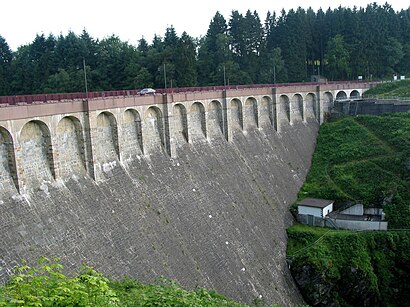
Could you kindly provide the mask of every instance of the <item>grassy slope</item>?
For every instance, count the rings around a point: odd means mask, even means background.
[[[311,169],[305,183],[299,193],[299,198],[314,197],[334,199],[341,203],[346,201],[361,200],[368,205],[379,205],[388,198],[392,198],[393,202],[384,207],[391,228],[410,228],[410,171],[408,167],[410,160],[410,112],[388,114],[381,116],[364,116],[340,118],[326,123],[321,127]],[[313,305],[318,304],[326,305],[334,303],[344,306],[372,305],[377,306],[396,306],[405,305],[410,299],[410,265],[410,231],[378,232],[358,232],[296,225],[288,229],[288,257],[290,261],[292,274],[297,281],[307,302]]]
[[[367,91],[366,90],[365,97],[391,98],[410,99],[410,80],[404,80],[400,81],[392,82],[382,84]]]
[[[396,205],[400,205],[403,210],[410,213],[410,185],[409,181],[410,173],[406,166],[410,158],[410,112],[405,113],[393,113],[380,116],[370,116],[344,117],[324,124],[320,129],[317,146],[314,156],[311,169],[305,182],[298,195],[299,199],[306,197],[313,197],[329,199],[334,199],[339,203],[350,201],[363,201],[365,205],[380,206],[384,200],[391,198]],[[404,219],[399,223],[393,220],[393,227],[410,227],[410,221]],[[394,210],[386,209],[390,213],[394,213]],[[402,205],[407,203],[407,207]]]

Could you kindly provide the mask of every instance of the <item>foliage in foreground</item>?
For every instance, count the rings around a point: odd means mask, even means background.
[[[300,225],[296,225],[288,229],[288,257],[292,274],[297,282],[306,301],[311,305],[358,306],[402,306],[407,305],[410,299],[410,231],[382,232],[359,232],[335,230],[311,227]]]
[[[51,261],[46,258],[41,258],[35,267],[28,266],[25,262],[16,269],[16,273],[5,286],[0,288],[0,306],[244,306],[226,298],[213,291],[208,291],[204,289],[199,289],[195,291],[189,291],[182,289],[178,284],[161,278],[157,284],[145,285],[129,278],[121,281],[112,281],[91,267],[83,266],[78,274],[72,277],[63,274],[63,266],[58,263],[58,259]]]
[[[362,201],[365,205],[379,207],[387,203],[385,207],[386,216],[389,221],[389,228],[410,228],[410,171],[408,167],[410,154],[410,112],[404,113],[393,113],[380,116],[368,116],[346,117],[325,123],[321,126],[316,149],[313,157],[312,166],[305,182],[299,193],[298,198],[312,197],[328,199],[333,199],[340,204],[347,202]]]

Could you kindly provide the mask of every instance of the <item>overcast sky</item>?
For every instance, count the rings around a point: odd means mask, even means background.
[[[315,12],[319,9],[335,8],[341,5],[345,7],[366,7],[368,3],[376,2],[381,5],[387,1],[343,0],[334,0],[330,1],[320,0],[303,1],[299,0],[270,1],[266,0],[240,1],[236,0],[153,0],[149,1],[105,0],[92,1],[88,0],[72,0],[68,1],[58,0],[3,0],[1,4],[0,27],[0,34],[14,52],[19,46],[32,42],[37,34],[42,34],[66,35],[69,30],[79,35],[84,28],[93,38],[102,39],[113,34],[118,36],[122,40],[137,46],[138,39],[144,37],[150,44],[155,33],[163,37],[167,27],[173,26],[179,36],[185,30],[190,36],[197,37],[205,35],[210,22],[218,10],[228,21],[233,9],[244,15],[249,8],[252,12],[257,11],[262,22],[265,18],[268,11],[278,13],[283,9],[287,10],[299,7],[306,9],[310,6]],[[388,2],[396,11],[409,8],[409,0],[389,0]]]

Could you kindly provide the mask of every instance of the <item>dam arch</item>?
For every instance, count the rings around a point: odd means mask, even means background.
[[[9,182],[10,178],[15,188],[19,191],[19,187],[17,167],[16,165],[15,154],[13,138],[9,131],[3,127],[0,126],[0,183],[5,182]]]
[[[322,123],[323,122],[330,116],[330,109],[333,103],[333,96],[331,92],[325,92],[323,95],[323,102],[322,106],[320,122]]]
[[[191,143],[193,141],[204,139],[207,139],[206,114],[204,105],[200,102],[199,101],[195,101],[190,107],[188,124],[189,128],[190,138]]]
[[[348,99],[347,95],[345,91],[341,91],[337,92],[336,96],[336,100],[344,100]]]
[[[22,169],[27,186],[45,181],[50,181],[56,178],[56,174],[54,165],[53,150],[51,136],[49,128],[43,121],[37,120],[31,120],[24,125],[20,131],[19,140],[21,151],[19,159],[21,163]]]
[[[56,156],[56,163],[59,174],[62,177],[70,177],[74,171],[75,172],[86,173],[86,168],[85,145],[83,133],[83,128],[78,118],[71,116],[64,117],[58,122],[56,132],[55,150]]]
[[[208,130],[208,137],[218,137],[223,136],[223,110],[221,102],[217,100],[213,100],[209,103],[208,108],[206,121]]]
[[[232,131],[239,130],[243,130],[243,121],[242,104],[240,100],[236,98],[235,98],[230,101],[230,116],[231,124],[230,126]]]
[[[131,157],[137,155],[142,155],[144,152],[142,132],[142,125],[140,113],[136,109],[130,108],[124,111],[123,115],[123,119],[121,127],[123,138],[122,151],[124,156]]]
[[[150,106],[146,111],[144,115],[144,119],[142,128],[144,143],[144,148],[146,148],[145,153],[153,153],[159,150],[165,149],[164,129],[163,116],[162,112],[159,108],[155,106]]]
[[[245,100],[244,109],[244,129],[245,131],[252,128],[257,128],[258,126],[258,105],[256,99],[253,97],[249,97]]]
[[[189,134],[188,125],[187,112],[186,108],[183,104],[179,103],[178,103],[174,105],[173,109],[174,123],[175,131],[175,135],[174,135],[178,143],[179,142],[189,142]]]
[[[309,93],[306,95],[305,102],[305,121],[308,119],[316,119],[318,118],[317,113],[317,104],[316,95],[313,93]]]
[[[279,120],[281,124],[284,123],[289,124],[291,119],[290,114],[290,101],[288,96],[286,95],[281,95],[279,98]]]
[[[305,113],[304,115],[303,110],[303,99],[302,95],[298,94],[295,94],[292,99],[290,109],[290,120],[291,124],[292,124],[298,121],[303,121]]]
[[[359,91],[355,90],[353,90],[352,92],[351,90],[350,96],[349,94],[350,99],[358,99],[360,98],[360,94]]]
[[[259,121],[259,125],[260,127],[267,126],[274,126],[274,125],[276,121],[276,107],[273,103],[271,97],[267,96],[263,96],[260,103]]]
[[[118,134],[117,121],[115,117],[112,113],[107,111],[102,111],[97,117],[97,135],[95,136],[96,140],[95,151],[96,155],[96,159],[99,163],[103,163],[115,161],[120,159],[119,153]]]

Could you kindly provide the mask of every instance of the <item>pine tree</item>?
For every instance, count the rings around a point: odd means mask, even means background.
[[[13,55],[11,50],[5,39],[1,36],[0,37],[0,95],[10,95],[11,93],[11,72],[12,74],[11,62],[13,58]]]

